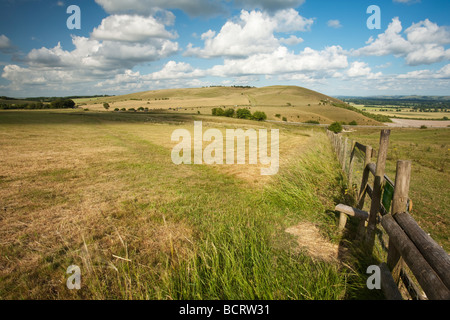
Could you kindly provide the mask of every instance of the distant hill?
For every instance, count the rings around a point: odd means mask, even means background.
[[[217,107],[230,108],[248,108],[254,111],[262,111],[266,113],[269,120],[281,120],[285,118],[291,122],[299,122],[316,121],[322,124],[329,124],[336,121],[347,122],[355,121],[359,124],[368,125],[379,125],[380,123],[355,111],[335,107],[344,104],[341,100],[304,88],[296,86],[271,86],[262,88],[244,87],[213,87],[178,89],[169,89],[140,92],[119,96],[85,99],[77,101],[90,110],[103,110],[103,103],[109,103],[111,107],[110,111],[116,109],[130,109],[147,108],[151,110],[164,110],[189,113],[211,114],[211,109]]]

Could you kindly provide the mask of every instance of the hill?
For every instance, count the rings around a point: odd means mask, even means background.
[[[332,104],[343,104],[341,100],[304,88],[295,86],[272,86],[263,88],[233,87],[214,87],[183,89],[168,89],[142,92],[119,96],[74,100],[81,106],[90,110],[103,110],[103,103],[109,103],[112,110],[147,108],[153,111],[157,110],[181,113],[198,113],[210,115],[212,108],[222,107],[227,108],[248,108],[254,111],[262,111],[266,113],[269,120],[280,120],[285,117],[289,122],[298,122],[317,121],[322,124],[329,124],[336,121],[347,122],[355,121],[361,125],[379,125],[380,123],[357,112],[336,107]]]

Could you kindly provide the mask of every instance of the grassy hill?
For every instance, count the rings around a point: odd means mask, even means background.
[[[292,86],[272,86],[260,88],[221,87],[215,87],[184,89],[171,89],[141,92],[126,95],[103,98],[80,99],[74,100],[81,106],[90,110],[103,110],[103,103],[109,103],[111,107],[110,111],[115,109],[146,108],[150,110],[160,110],[172,112],[194,114],[200,113],[210,115],[212,108],[220,107],[229,108],[248,108],[253,111],[262,111],[266,113],[269,120],[280,120],[285,117],[290,122],[298,122],[317,121],[323,124],[330,124],[335,121],[346,122],[356,121],[359,125],[379,125],[380,123],[356,112],[335,107],[332,103],[342,103],[342,101],[314,91],[300,87]]]

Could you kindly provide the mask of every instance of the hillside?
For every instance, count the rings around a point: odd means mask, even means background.
[[[150,110],[166,110],[171,112],[211,114],[211,109],[216,107],[235,108],[243,107],[249,108],[253,111],[262,111],[266,113],[269,120],[280,120],[285,117],[290,122],[318,121],[322,124],[329,124],[335,121],[346,122],[354,121],[362,125],[377,125],[381,124],[356,112],[335,107],[331,103],[342,103],[342,101],[314,91],[300,87],[292,86],[272,86],[259,88],[223,87],[214,87],[183,89],[170,89],[141,92],[126,95],[102,98],[82,99],[75,100],[79,105],[90,110],[103,110],[103,103],[108,102],[111,107],[110,111],[115,109],[146,108]]]

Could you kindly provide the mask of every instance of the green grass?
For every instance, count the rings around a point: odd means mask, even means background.
[[[450,251],[450,235],[448,231],[450,220],[449,209],[448,184],[450,180],[450,172],[448,171],[450,155],[450,131],[446,129],[392,129],[391,134],[387,160],[386,171],[391,180],[395,179],[396,164],[398,160],[412,160],[412,171],[410,191],[410,197],[413,202],[412,214],[422,228],[430,234],[446,251]],[[348,136],[361,143],[370,145],[377,149],[379,142],[379,130],[369,129],[358,129]]]
[[[285,232],[286,228],[308,221],[319,227],[324,237],[331,243],[340,244],[341,236],[336,229],[336,217],[328,212],[340,199],[344,183],[325,133],[319,130],[278,126],[288,142],[298,136],[306,137],[305,144],[292,149],[278,176],[259,187],[212,166],[176,166],[172,164],[170,135],[176,128],[191,127],[193,118],[185,115],[33,112],[0,112],[0,143],[3,157],[0,201],[7,210],[0,215],[0,231],[3,236],[0,246],[0,299],[210,299],[326,299],[379,298],[377,294],[364,290],[366,270],[350,267],[354,261],[348,261],[346,265],[315,259],[299,247],[295,237]],[[65,286],[67,267],[73,264],[80,266],[82,271],[82,290],[70,292]],[[231,120],[233,125],[248,123]]]

